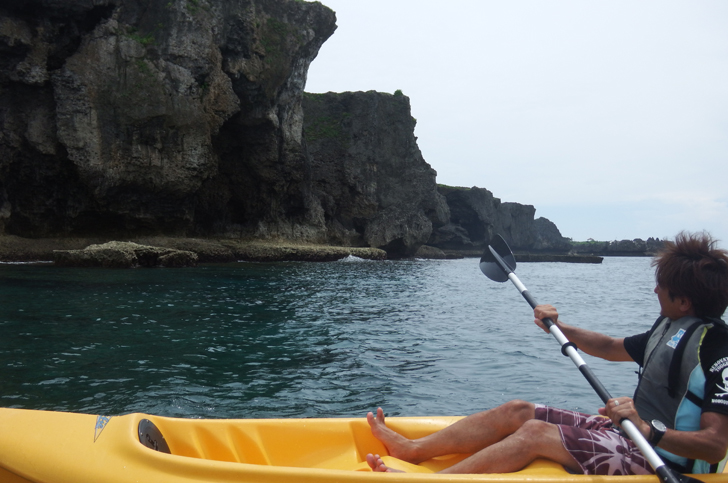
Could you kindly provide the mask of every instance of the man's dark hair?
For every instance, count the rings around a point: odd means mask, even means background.
[[[678,297],[686,297],[691,301],[696,316],[720,318],[728,306],[728,251],[716,248],[716,241],[706,232],[692,234],[681,231],[673,242],[667,241],[664,248],[651,263],[656,269],[656,280],[658,285],[667,290],[671,299]]]

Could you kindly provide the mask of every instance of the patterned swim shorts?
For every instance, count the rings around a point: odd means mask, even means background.
[[[536,404],[535,418],[558,426],[564,446],[581,468],[586,475],[630,475],[653,474],[654,472],[648,462],[633,442],[619,432],[610,419],[599,415],[590,415],[573,411],[558,409]]]

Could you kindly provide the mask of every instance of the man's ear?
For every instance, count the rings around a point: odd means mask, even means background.
[[[681,312],[685,315],[693,315],[693,306],[692,302],[689,298],[684,296],[678,297],[679,301],[679,308]]]

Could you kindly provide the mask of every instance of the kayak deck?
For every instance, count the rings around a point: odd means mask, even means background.
[[[0,409],[0,483],[77,483],[154,481],[163,483],[222,482],[368,482],[375,478],[385,478],[389,482],[435,481],[564,482],[605,483],[611,482],[656,483],[656,476],[628,476],[602,477],[569,474],[559,465],[541,459],[516,473],[484,475],[437,475],[433,473],[457,463],[468,455],[443,456],[415,466],[387,455],[386,448],[373,437],[365,418],[228,420],[181,419],[135,414],[106,418],[94,415],[10,409]],[[456,422],[461,417],[392,417],[387,420],[388,426],[409,438],[422,437]],[[373,474],[365,461],[367,453],[379,453],[388,466],[410,472],[406,474]],[[152,449],[140,443],[139,426],[144,419],[150,420],[162,436],[143,436],[151,446],[163,439],[160,449],[167,444],[170,454]],[[728,483],[728,474],[699,476],[706,483]]]

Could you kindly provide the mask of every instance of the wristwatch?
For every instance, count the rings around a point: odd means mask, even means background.
[[[664,435],[667,429],[666,425],[657,419],[653,419],[650,423],[651,430],[650,432],[649,443],[655,448]]]

